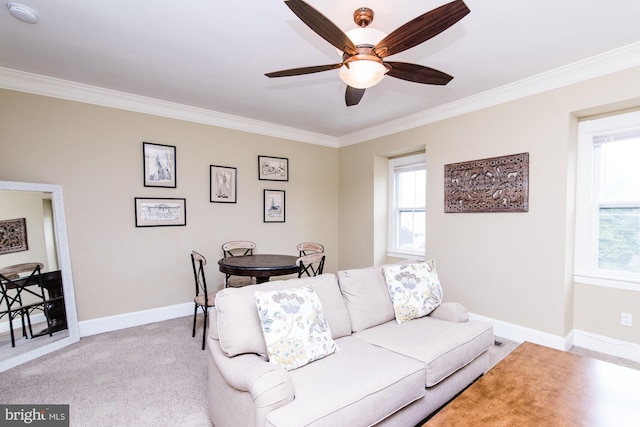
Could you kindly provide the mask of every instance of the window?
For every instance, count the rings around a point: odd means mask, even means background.
[[[425,249],[425,216],[426,194],[426,177],[425,154],[389,159],[389,210],[389,256],[401,256],[424,257]]]
[[[580,282],[640,290],[640,112],[636,112],[580,122],[580,133],[576,235],[576,280]]]

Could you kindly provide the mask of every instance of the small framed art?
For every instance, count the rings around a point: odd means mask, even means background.
[[[143,155],[144,187],[155,187],[176,188],[176,147],[173,146],[143,142]]]
[[[258,156],[259,176],[259,180],[278,181],[288,181],[289,177],[289,170],[288,159],[284,158],[265,156]]]
[[[285,222],[285,190],[268,190],[264,189],[264,222]]]
[[[135,198],[135,223],[136,227],[178,226],[186,226],[186,199],[182,198]]]
[[[237,195],[237,169],[234,167],[230,167],[210,165],[210,202],[225,203],[236,203]]]

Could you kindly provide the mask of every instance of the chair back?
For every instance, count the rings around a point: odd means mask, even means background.
[[[46,298],[42,281],[41,273],[42,263],[26,263],[4,268],[0,274],[0,292],[1,294],[0,305],[4,304],[7,308],[0,311],[0,318],[7,316],[8,320],[12,347],[15,347],[15,338],[13,328],[13,320],[20,315],[22,326],[23,336],[27,337],[25,325],[25,318],[26,318],[30,335],[33,339],[33,334],[30,314],[35,310],[43,310],[47,324],[47,331],[49,336],[52,336],[52,326],[51,319],[49,315],[49,302]],[[28,272],[30,276],[23,278],[19,278],[19,273],[25,273]],[[27,297],[23,302],[23,296]]]
[[[254,242],[248,241],[230,241],[222,245],[223,253],[224,257],[239,256],[249,255],[253,255],[253,251],[256,246]]]
[[[309,276],[316,276],[322,274],[325,260],[325,256],[324,253],[312,253],[314,254],[305,255],[298,258],[295,263],[299,266],[298,277],[302,277],[303,273]]]
[[[192,251],[191,255],[193,270],[194,275],[196,296],[203,294],[204,296],[204,301],[208,301],[208,293],[205,275],[204,270],[204,265],[206,265],[206,258],[202,255],[196,251]]]
[[[2,299],[0,301],[5,303],[9,311],[15,310],[14,306],[18,305],[18,309],[25,308],[31,306],[43,304],[46,300],[42,283],[41,273],[42,263],[26,263],[6,268],[5,274],[0,274],[0,290],[2,294]],[[28,294],[38,299],[38,303],[27,303],[23,308],[22,296]],[[20,278],[19,273],[30,273],[27,277]],[[29,288],[29,286],[37,286],[36,292]],[[9,290],[15,290],[15,294],[10,295]]]
[[[305,255],[309,255],[315,253],[324,253],[324,246],[321,244],[313,242],[304,242],[297,245],[297,249],[299,252],[299,256],[301,257]]]

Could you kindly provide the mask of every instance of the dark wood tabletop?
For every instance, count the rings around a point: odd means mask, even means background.
[[[236,256],[223,258],[218,261],[219,269],[223,273],[240,276],[247,276],[256,277],[256,283],[262,283],[268,281],[271,276],[276,276],[294,274],[298,272],[298,267],[296,263],[298,256],[273,254],[256,254],[258,255]]]
[[[28,263],[24,263],[13,265],[8,266],[0,268],[0,273],[6,278],[11,280],[12,279],[19,277],[20,273],[30,273],[37,267],[43,268],[43,264],[38,262],[32,262]]]

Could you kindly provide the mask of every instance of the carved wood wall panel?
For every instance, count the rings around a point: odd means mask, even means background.
[[[20,219],[2,220],[0,222],[0,255],[28,250],[26,224],[26,218],[18,218]]]
[[[517,154],[471,161],[445,165],[444,176],[445,184],[444,213],[484,212],[528,212],[529,153]]]

